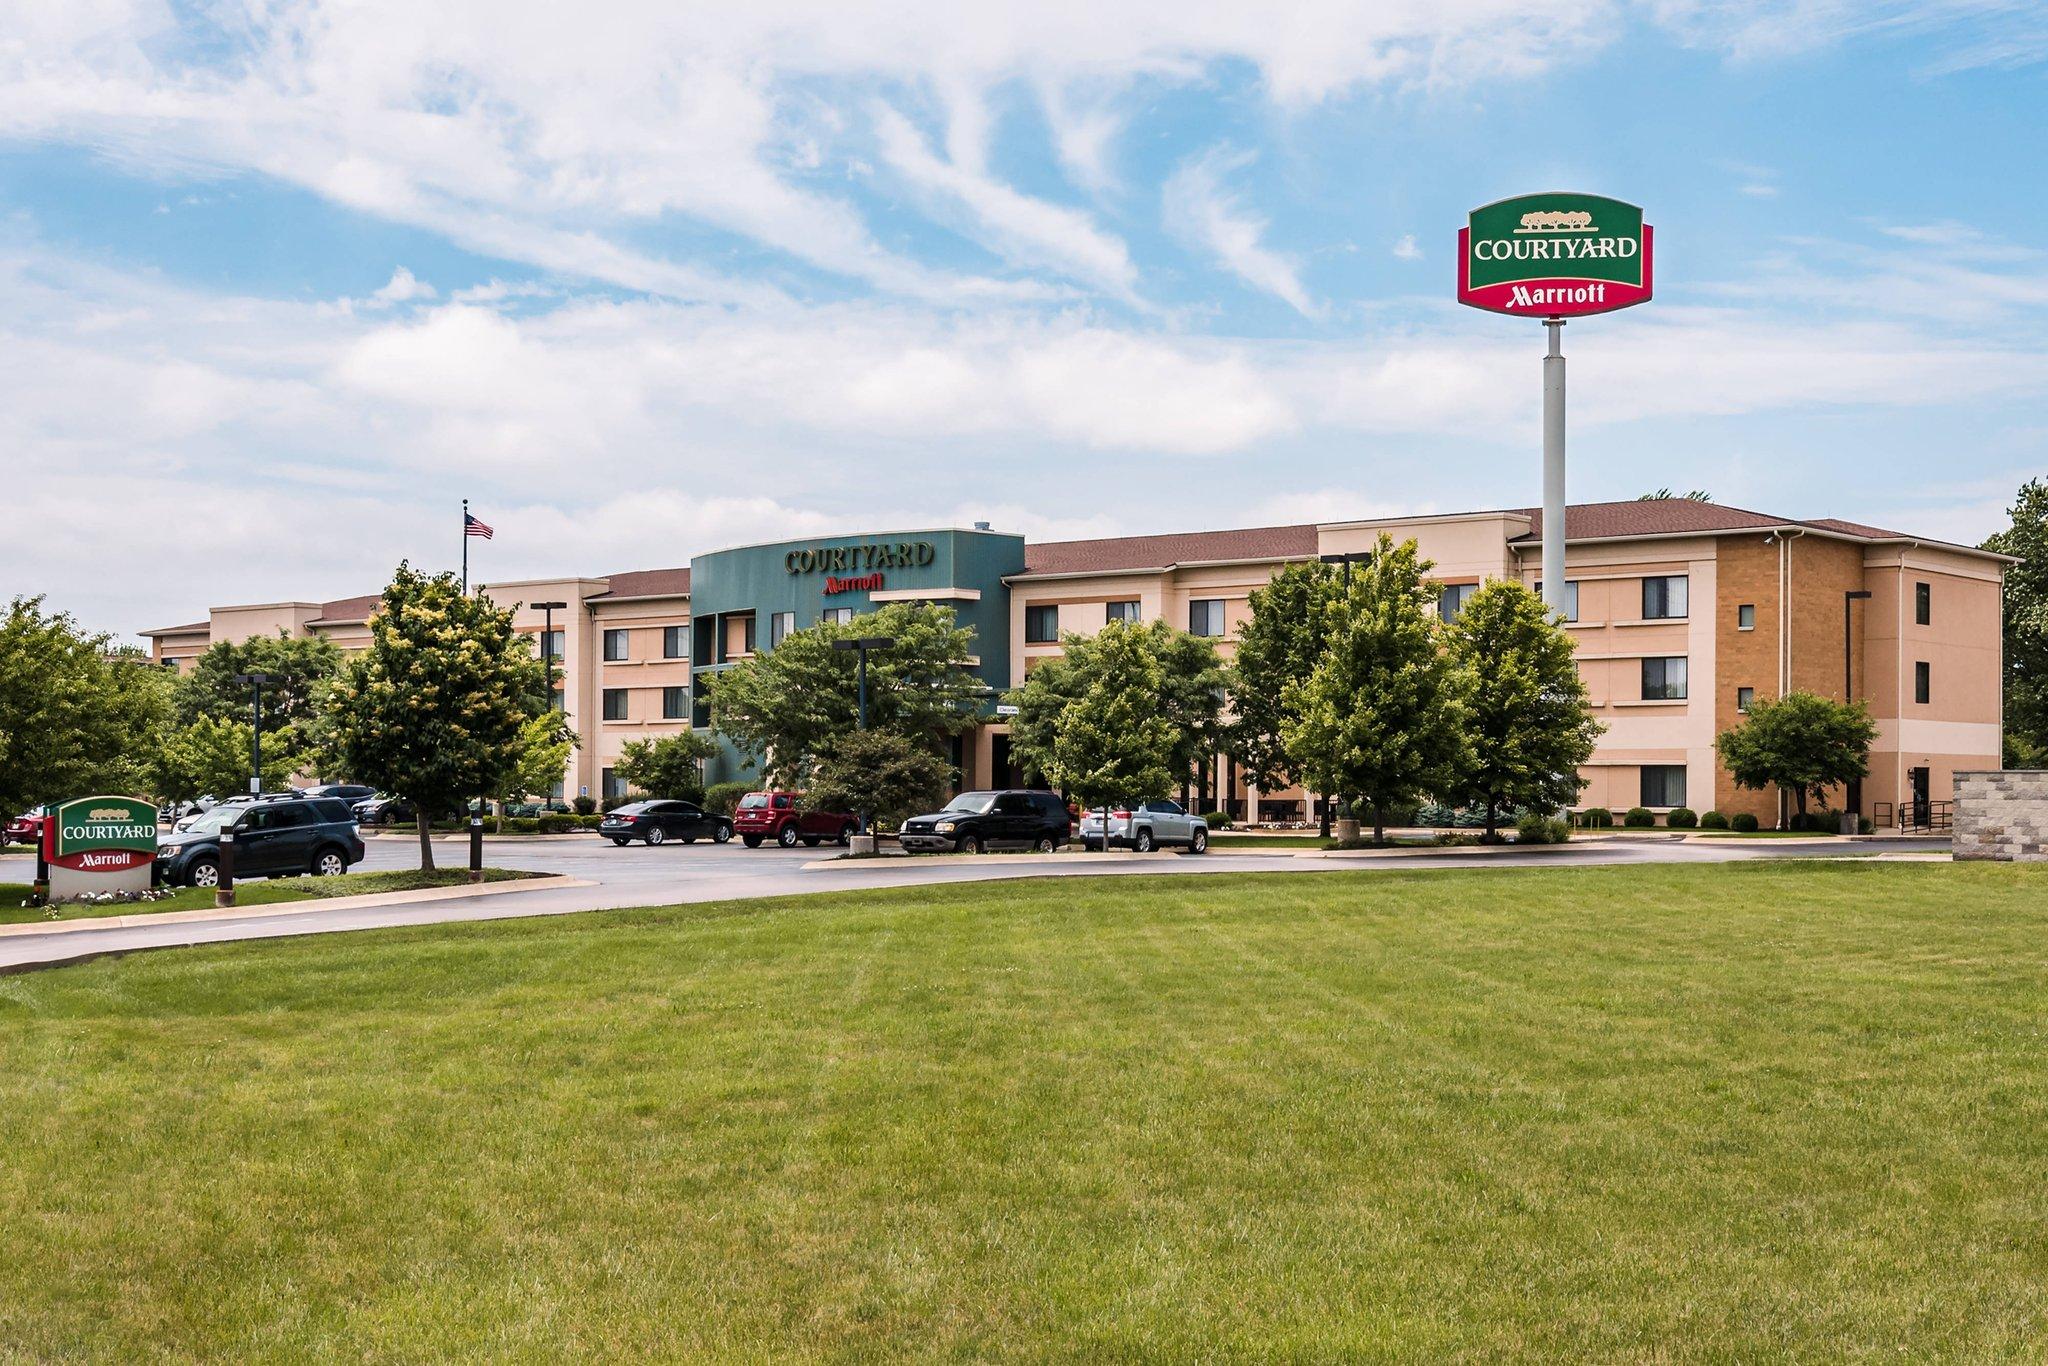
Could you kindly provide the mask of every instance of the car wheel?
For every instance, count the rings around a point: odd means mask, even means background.
[[[627,838],[621,837],[612,837],[612,842],[618,847],[624,847],[630,842]]]
[[[219,883],[219,873],[217,861],[209,859],[198,859],[188,866],[185,879],[188,884],[195,887],[217,887]]]
[[[1206,852],[1208,841],[1207,830],[1197,829],[1193,834],[1190,841],[1188,852],[1195,855],[1200,855]]]
[[[332,848],[321,851],[315,858],[313,868],[313,876],[332,877],[343,875],[347,870],[347,860],[341,851]]]
[[[985,843],[979,835],[967,835],[956,842],[956,852],[972,853],[978,855],[984,853],[986,849]]]
[[[712,837],[715,843],[722,844],[729,842],[733,834],[732,826],[725,824],[721,824],[715,829]]]
[[[760,847],[764,841],[762,836],[755,834],[749,834],[743,837],[743,841],[746,847],[752,849]]]
[[[837,843],[843,847],[850,845],[851,838],[857,833],[857,826],[851,823],[842,826],[837,837]]]
[[[1152,834],[1149,829],[1141,829],[1134,838],[1133,846],[1136,852],[1143,854],[1151,852],[1154,846]]]
[[[1102,842],[1098,840],[1084,840],[1083,843],[1084,852],[1092,853],[1101,851],[1103,847]]]
[[[1034,852],[1041,853],[1051,853],[1056,852],[1057,846],[1056,841],[1050,836],[1040,836],[1033,845]]]
[[[799,831],[793,822],[782,827],[777,836],[778,844],[784,848],[792,848],[797,844],[799,837]]]
[[[646,842],[650,847],[662,844],[666,841],[666,830],[656,824],[648,832],[646,836]]]

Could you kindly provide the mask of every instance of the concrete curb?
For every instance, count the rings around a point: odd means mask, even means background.
[[[595,882],[556,875],[542,875],[530,878],[336,898],[314,898],[252,906],[28,922],[0,926],[0,937],[58,934],[157,925],[259,918],[323,911],[413,904],[480,896],[595,886]]]
[[[1395,848],[1350,850],[1320,850],[1297,848],[1261,850],[1211,847],[1206,855],[1194,856],[1167,849],[1143,855],[1129,850],[1076,853],[941,854],[926,856],[889,856],[859,860],[844,858],[813,860],[800,865],[802,870],[890,870],[926,857],[998,866],[1035,865],[1049,863],[1097,865],[1106,862],[1147,862],[1169,867],[1168,859],[1248,856],[1279,859],[1349,860],[1474,855],[1495,856],[1569,850],[1573,844],[1586,845],[1595,840],[1576,840],[1564,845],[1519,846],[1514,844],[1490,845],[1420,845]]]

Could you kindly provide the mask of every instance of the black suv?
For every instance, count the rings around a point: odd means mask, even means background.
[[[1070,820],[1067,808],[1057,794],[1046,790],[1018,790],[962,792],[939,812],[906,819],[899,832],[899,841],[906,850],[921,851],[949,850],[979,853],[994,847],[1022,847],[1051,853],[1069,840]]]
[[[234,832],[236,878],[266,876],[338,876],[363,858],[366,851],[346,802],[336,798],[287,799],[218,805],[192,821],[187,828],[161,837],[155,866],[159,883],[216,886],[219,880],[220,836],[225,829]]]

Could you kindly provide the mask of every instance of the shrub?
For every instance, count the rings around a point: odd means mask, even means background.
[[[1729,827],[1729,818],[1717,810],[1710,810],[1699,817],[1699,829],[1724,830]]]
[[[1534,812],[1522,814],[1516,824],[1516,839],[1519,844],[1542,844],[1565,843],[1570,839],[1571,824],[1563,819],[1550,818]]]
[[[722,815],[732,816],[740,798],[752,791],[760,790],[761,785],[754,781],[729,781],[711,785],[705,789],[702,805],[705,810]]]
[[[1230,817],[1227,813],[1220,811],[1211,811],[1203,815],[1202,819],[1211,830],[1224,830],[1230,828],[1232,822]]]
[[[1838,832],[1840,825],[1840,814],[1829,810],[1823,809],[1800,813],[1793,813],[1788,824],[1789,829],[1802,833],[1831,834]]]
[[[1637,806],[1628,810],[1623,819],[1624,826],[1628,828],[1650,828],[1656,825],[1656,815],[1648,808]]]
[[[1609,829],[1614,825],[1613,813],[1605,808],[1590,808],[1578,814],[1578,822],[1582,828],[1593,829]]]
[[[1747,833],[1758,831],[1759,823],[1755,815],[1747,812],[1742,812],[1734,815],[1730,821],[1730,828],[1737,832]]]
[[[597,802],[586,794],[575,797],[573,803],[576,814],[581,815],[587,815],[594,814],[597,810]]]
[[[553,814],[537,818],[534,822],[537,833],[548,834],[567,833],[579,827],[579,818],[565,814]]]
[[[1667,815],[1666,825],[1671,828],[1686,829],[1695,828],[1699,823],[1699,819],[1695,812],[1688,808],[1675,808]]]
[[[635,799],[624,796],[605,797],[600,804],[599,811],[607,813],[611,812]]]

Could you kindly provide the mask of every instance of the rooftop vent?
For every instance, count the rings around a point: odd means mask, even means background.
[[[987,521],[977,521],[973,523],[973,529],[977,531],[986,532],[992,529],[991,523]]]

